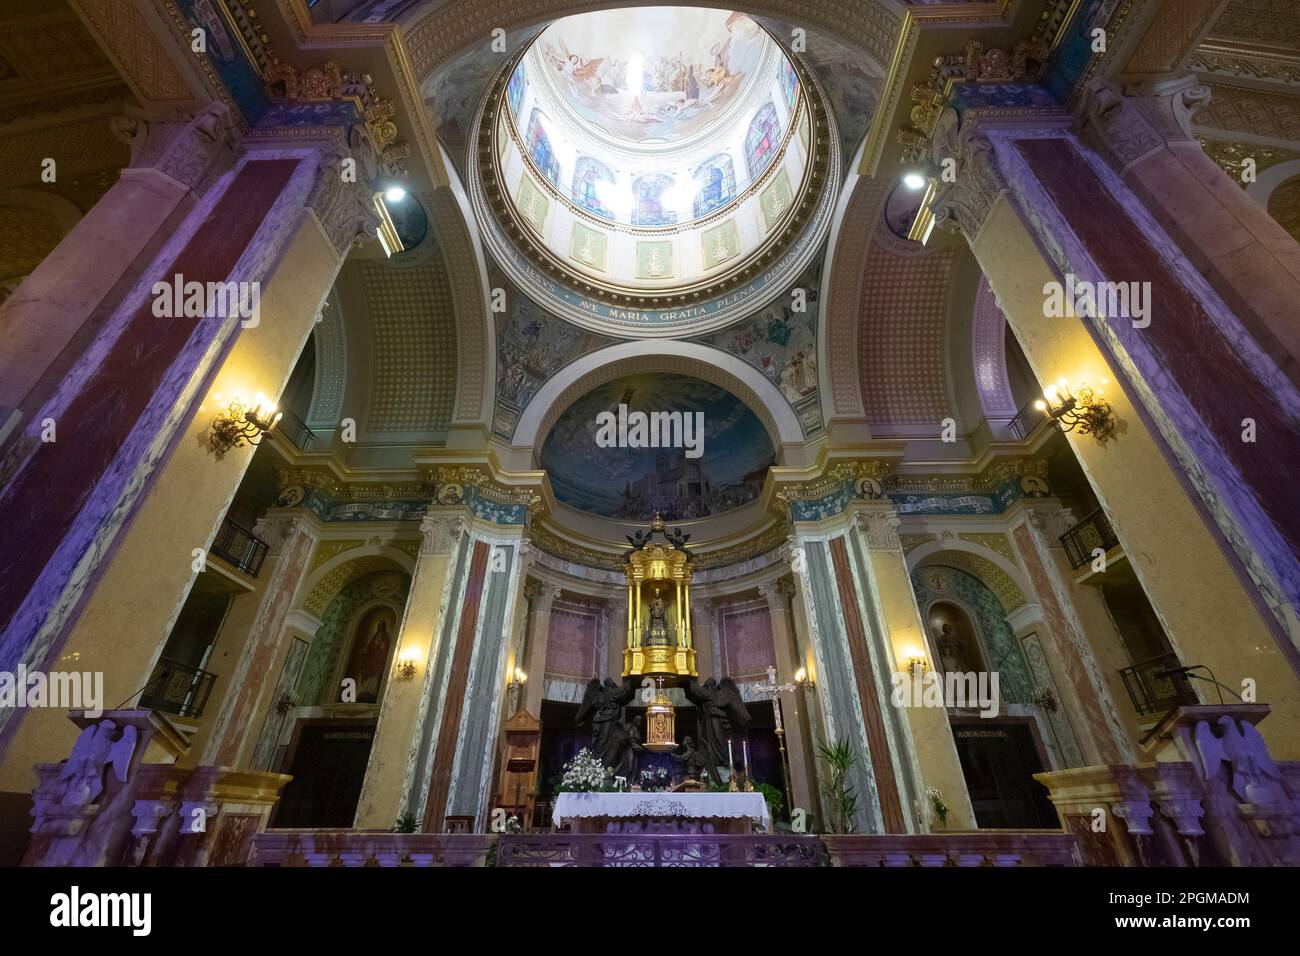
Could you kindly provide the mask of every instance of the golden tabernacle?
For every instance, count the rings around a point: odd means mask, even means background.
[[[628,591],[628,627],[623,676],[663,676],[672,684],[673,679],[697,676],[691,630],[690,591],[693,566],[680,533],[667,535],[662,517],[656,516],[649,532],[633,536],[634,546],[624,567]],[[655,543],[656,535],[662,536],[663,542]]]

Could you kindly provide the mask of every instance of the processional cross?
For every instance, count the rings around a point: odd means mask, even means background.
[[[784,740],[784,731],[779,697],[779,693],[796,691],[798,685],[789,682],[782,684],[776,684],[776,668],[769,665],[766,670],[768,679],[766,683],[752,682],[749,686],[756,692],[771,700],[774,715],[775,731],[778,739],[785,789],[787,810],[793,814],[793,802],[787,756]]]

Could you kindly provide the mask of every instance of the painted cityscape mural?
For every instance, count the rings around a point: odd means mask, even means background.
[[[753,500],[761,490],[767,469],[775,463],[775,450],[765,428],[746,405],[721,387],[687,376],[671,374],[646,374],[622,377],[598,387],[581,397],[561,415],[543,444],[539,463],[548,471],[555,496],[564,504],[607,517],[649,520],[658,512],[667,520],[685,520],[725,512]],[[699,413],[703,416],[702,455],[692,459],[681,448],[603,447],[597,444],[598,414],[617,410],[623,404],[629,411]]]

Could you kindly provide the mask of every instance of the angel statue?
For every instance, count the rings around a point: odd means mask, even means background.
[[[111,764],[118,781],[125,783],[138,736],[137,729],[131,725],[125,726],[117,737],[117,723],[107,719],[83,729],[59,773],[58,780],[66,783],[62,804],[74,806],[85,806],[95,801],[104,790],[104,766]]]
[[[716,767],[729,767],[728,741],[733,735],[733,728],[742,729],[748,726],[750,718],[738,688],[733,679],[725,677],[718,681],[710,677],[701,684],[697,679],[692,679],[685,685],[685,696],[699,708],[698,726],[701,743]]]
[[[669,757],[675,762],[681,765],[682,770],[687,779],[700,781],[706,783],[711,782],[717,770],[711,764],[711,759],[707,752],[696,748],[692,736],[684,736],[682,743],[678,749],[669,753]]]
[[[623,723],[616,722],[613,728],[611,748],[614,752],[612,768],[614,774],[633,781],[639,780],[641,762],[645,754],[642,718],[638,716]]]
[[[637,684],[625,679],[621,687],[610,678],[606,678],[603,684],[596,676],[588,682],[575,722],[580,725],[590,721],[592,725],[592,751],[606,767],[611,767],[619,755],[617,751],[619,742],[615,740],[614,725],[619,718],[623,708],[635,694]]]

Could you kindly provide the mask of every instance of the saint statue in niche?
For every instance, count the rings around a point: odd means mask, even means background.
[[[347,671],[344,676],[353,678],[356,682],[356,702],[361,703],[377,703],[393,642],[393,612],[387,608],[376,608],[365,615],[358,627]]]
[[[666,605],[659,589],[656,589],[649,605],[649,633],[646,642],[648,646],[661,645],[666,645],[670,643],[666,621]]]
[[[933,620],[932,627],[941,667],[944,673],[969,673],[983,670],[982,654],[966,614],[956,607],[947,604],[937,606],[932,610]]]

